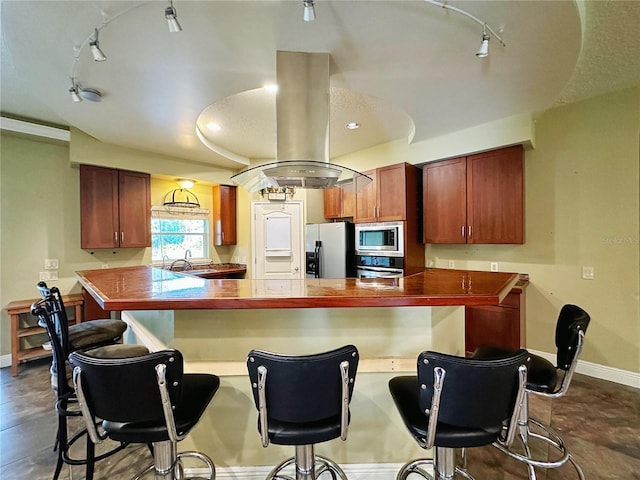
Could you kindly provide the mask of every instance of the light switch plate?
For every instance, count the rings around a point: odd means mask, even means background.
[[[47,271],[44,271],[39,273],[39,280],[41,281],[58,280],[58,271],[56,270],[53,271],[51,270]]]
[[[594,278],[594,267],[590,266],[583,266],[582,269],[582,279],[589,280],[593,280]]]
[[[48,269],[50,270],[59,268],[59,260],[57,259],[45,259],[44,262],[44,269]]]

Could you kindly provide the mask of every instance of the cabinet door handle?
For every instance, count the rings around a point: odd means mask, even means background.
[[[472,234],[472,227],[470,224],[468,227],[468,238],[471,238]]]
[[[124,243],[124,232],[120,232],[120,239],[121,243]]]
[[[465,235],[465,227],[463,224],[461,227],[461,235],[464,239]]]
[[[118,231],[114,232],[115,239],[115,243],[117,246],[119,242],[118,241],[118,232],[116,232]]]

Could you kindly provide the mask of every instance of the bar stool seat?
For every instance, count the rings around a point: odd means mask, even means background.
[[[557,320],[555,336],[557,366],[537,355],[532,355],[527,377],[526,392],[519,422],[519,437],[522,449],[518,449],[496,442],[496,447],[513,458],[527,465],[530,480],[536,480],[536,468],[549,469],[558,468],[570,462],[581,480],[585,479],[583,471],[570,452],[561,436],[550,426],[529,416],[528,400],[530,394],[551,398],[557,398],[564,395],[568,389],[583,346],[584,338],[591,317],[581,308],[575,305],[567,304],[562,307]],[[510,353],[508,349],[492,346],[480,346],[473,352],[472,359],[489,359]],[[540,442],[550,450],[548,458],[536,458],[532,455],[530,445],[532,441]]]
[[[73,381],[90,439],[97,444],[108,438],[119,442],[153,444],[154,462],[134,478],[139,479],[146,473],[153,472],[156,480],[185,479],[182,458],[191,457],[202,461],[208,470],[208,479],[215,479],[215,467],[211,459],[203,453],[193,451],[177,453],[177,446],[198,422],[219,388],[220,382],[217,376],[209,374],[183,374],[183,357],[179,351],[170,349],[131,358],[114,359],[93,357],[87,352],[73,352],[68,360],[74,366]],[[101,431],[94,422],[93,418],[100,418]]]
[[[467,448],[491,445],[499,439],[510,445],[517,433],[517,422],[521,402],[524,397],[528,354],[527,350],[521,350],[512,355],[490,360],[478,360],[428,351],[419,354],[417,365],[417,376],[401,376],[392,378],[389,382],[389,390],[403,422],[420,447],[427,449],[435,448],[433,459],[426,458],[409,461],[399,471],[395,479],[404,480],[411,474],[417,474],[429,480],[451,480],[457,474],[471,480],[475,478],[467,471],[465,452]],[[462,452],[462,464],[456,462],[456,448]],[[433,475],[427,472],[425,466],[433,466]]]
[[[314,480],[325,472],[329,472],[334,480],[339,477],[343,480],[347,479],[343,470],[332,460],[315,454],[314,448],[316,444],[339,438],[346,440],[350,418],[349,405],[352,396],[359,356],[355,346],[349,345],[331,351],[309,355],[285,355],[257,350],[248,353],[247,366],[255,404],[258,411],[258,425],[263,447],[267,447],[270,443],[295,446],[295,456],[285,460],[273,468],[266,479],[279,479]],[[293,477],[284,473],[290,465],[296,469]]]
[[[52,350],[51,384],[56,396],[55,410],[58,422],[58,427],[54,449],[58,451],[58,456],[53,478],[55,480],[59,477],[63,464],[79,466],[85,465],[85,480],[92,480],[95,462],[106,458],[126,447],[126,443],[121,443],[106,451],[96,456],[94,445],[87,437],[86,442],[86,451],[84,457],[72,456],[70,450],[76,442],[87,435],[87,429],[80,429],[70,434],[68,428],[70,417],[78,417],[82,415],[78,407],[74,389],[71,383],[71,372],[68,361],[68,351],[62,346],[64,328],[61,324],[60,305],[55,294],[49,293],[32,305],[31,311],[34,316],[38,317],[38,322],[45,330],[49,338]],[[140,345],[109,344],[87,351],[94,355],[101,358],[124,358],[147,354],[149,349]]]

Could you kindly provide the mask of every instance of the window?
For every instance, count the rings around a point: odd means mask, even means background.
[[[172,260],[185,257],[185,252],[189,251],[192,258],[209,258],[209,227],[208,210],[205,214],[193,212],[182,214],[172,214],[157,207],[153,209],[151,224],[152,240],[152,262],[162,262],[167,257]]]

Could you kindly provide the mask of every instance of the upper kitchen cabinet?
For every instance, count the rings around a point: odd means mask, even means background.
[[[237,241],[236,214],[236,199],[237,187],[226,185],[217,185],[213,187],[213,209],[214,231],[214,245],[218,246],[227,245],[235,245]]]
[[[81,228],[81,248],[86,249],[111,248],[139,248],[151,246],[150,219],[151,206],[150,193],[150,174],[84,165],[80,165]]]
[[[355,195],[352,190],[338,187],[332,187],[323,191],[324,197],[324,218],[338,218],[353,217],[355,208]]]
[[[413,213],[418,211],[419,205],[419,168],[406,163],[401,163],[363,172],[374,180],[362,188],[357,188],[354,222],[358,223],[411,220]]]
[[[487,152],[428,164],[423,167],[423,214],[424,238],[426,243],[456,244],[524,244],[524,182],[523,169],[524,155],[522,145]]]

